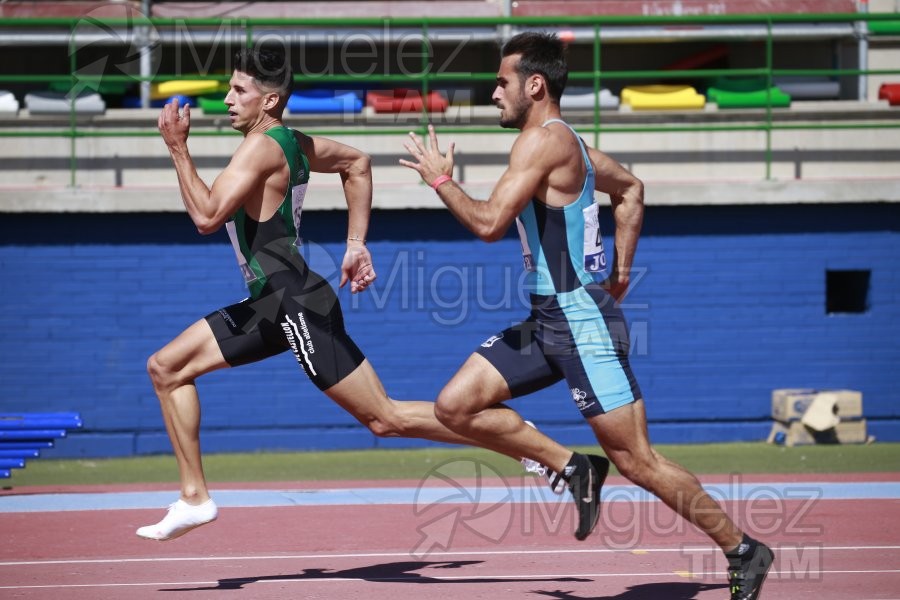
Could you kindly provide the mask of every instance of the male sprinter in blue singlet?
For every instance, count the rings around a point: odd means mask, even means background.
[[[308,136],[285,127],[280,119],[292,89],[293,75],[282,53],[258,49],[239,52],[225,101],[233,128],[245,135],[228,166],[209,187],[200,179],[186,145],[191,121],[188,105],[180,115],[177,103],[168,104],[159,115],[158,127],[173,159],[186,211],[202,235],[226,226],[251,297],[217,311],[194,323],[149,359],[147,368],[160,402],[165,423],[179,468],[181,495],[159,523],[137,529],[138,536],[158,540],[173,539],[216,518],[218,509],[210,497],[202,468],[199,440],[200,407],[195,378],[212,371],[257,361],[290,350],[315,385],[377,435],[413,437],[485,447],[518,459],[522,456],[546,463],[565,462],[572,453],[532,428],[523,445],[529,451],[519,455],[506,440],[477,443],[449,430],[436,419],[433,402],[397,402],[387,396],[375,371],[345,331],[338,299],[328,282],[308,268],[298,249],[300,216],[310,172],[340,174],[348,207],[347,249],[342,261],[340,286],[349,281],[352,293],[363,291],[376,279],[371,256],[365,245],[371,206],[372,186],[369,156],[356,149],[325,138]]]
[[[513,37],[504,47],[493,100],[500,109],[500,125],[522,131],[512,147],[508,167],[487,201],[472,200],[452,179],[454,145],[442,156],[433,127],[428,146],[414,134],[406,145],[414,160],[400,163],[417,171],[433,187],[455,217],[480,238],[489,242],[502,238],[514,221],[519,230],[532,305],[529,319],[490,338],[472,355],[441,392],[435,408],[438,418],[452,430],[475,440],[502,437],[515,439],[524,428],[512,419],[503,424],[489,408],[504,400],[538,390],[564,378],[579,409],[605,452],[623,475],[655,495],[716,541],[728,558],[732,600],[757,599],[774,555],[771,550],[743,533],[704,490],[692,474],[658,454],[649,443],[644,403],[628,362],[629,340],[625,319],[616,302],[625,296],[643,217],[643,184],[616,162],[596,149],[589,148],[561,118],[559,101],[567,80],[565,48],[557,36],[528,32]],[[598,228],[594,190],[610,195],[616,230],[612,273],[603,283],[595,283],[595,272],[602,272],[605,260]],[[575,454],[568,467],[586,468],[586,461]],[[554,470],[567,467],[560,463],[544,463]]]

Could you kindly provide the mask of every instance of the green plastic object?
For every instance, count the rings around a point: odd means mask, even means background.
[[[887,36],[896,35],[900,35],[900,20],[891,20],[887,21],[872,21],[868,22],[868,30],[871,35],[883,35]]]
[[[733,91],[716,88],[711,88],[706,92],[709,100],[716,103],[719,108],[764,108],[768,105],[778,108],[789,107],[791,102],[791,97],[776,87],[754,91]]]
[[[102,81],[100,82],[87,82],[83,84],[84,88],[93,91],[100,93],[101,95],[114,96],[124,95],[132,85],[132,83],[122,82],[108,82]],[[73,87],[70,81],[54,81],[49,83],[49,88],[51,91],[68,93]]]
[[[753,92],[766,90],[768,83],[767,77],[763,76],[754,76],[750,77],[720,77],[715,79],[709,89],[714,89],[732,92]]]
[[[217,95],[215,96],[202,96],[198,98],[198,103],[204,114],[226,114],[228,109],[224,102],[224,95]]]

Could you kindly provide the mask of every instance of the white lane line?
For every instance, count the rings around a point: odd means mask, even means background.
[[[278,560],[343,559],[370,558],[411,558],[410,552],[386,552],[384,553],[341,553],[319,554],[223,556],[181,557],[153,557],[139,558],[14,561],[0,562],[0,567],[11,567],[53,565],[88,564],[162,563],[169,562],[202,562]],[[572,549],[463,551],[430,552],[426,558],[478,556],[585,554],[638,553],[713,553],[719,551],[709,546],[697,546],[698,547],[636,548],[614,549],[608,548]],[[810,545],[781,545],[772,547],[776,551],[816,550],[825,551],[867,551],[900,550],[900,545],[857,546],[819,546]]]

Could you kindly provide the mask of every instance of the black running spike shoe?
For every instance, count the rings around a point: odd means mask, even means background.
[[[584,540],[592,532],[596,525],[599,517],[601,504],[601,489],[609,470],[609,461],[604,457],[593,455],[586,455],[587,461],[579,461],[583,467],[576,469],[569,478],[568,486],[576,506],[578,518],[578,523],[575,533],[576,540]]]
[[[751,557],[745,557],[729,558],[728,578],[730,586],[731,600],[757,600],[760,595],[764,581],[774,560],[774,552],[762,542],[757,542],[757,546]]]

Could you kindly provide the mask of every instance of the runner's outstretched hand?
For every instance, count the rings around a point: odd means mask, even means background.
[[[432,185],[436,178],[442,175],[452,176],[454,161],[453,153],[456,145],[451,141],[446,155],[441,154],[433,125],[428,125],[429,143],[426,148],[423,140],[413,132],[409,133],[410,139],[404,142],[404,146],[410,154],[417,162],[401,159],[399,163],[418,172],[425,183]]]

